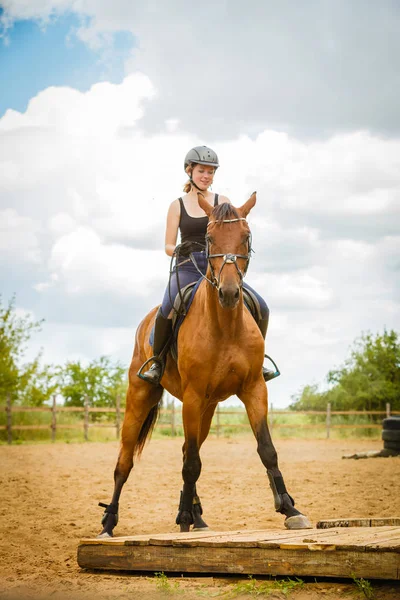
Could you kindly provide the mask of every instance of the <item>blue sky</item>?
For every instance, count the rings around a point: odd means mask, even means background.
[[[30,99],[40,91],[50,86],[70,86],[81,91],[87,91],[92,84],[104,80],[118,84],[124,77],[124,62],[133,46],[134,38],[131,33],[122,31],[114,34],[112,52],[107,53],[107,61],[103,60],[101,53],[92,50],[73,33],[81,24],[81,19],[74,15],[70,14],[58,18],[45,25],[33,20],[17,20],[0,43],[0,79],[2,83],[0,99],[0,118],[8,108],[24,112]],[[4,9],[0,9],[0,17]]]

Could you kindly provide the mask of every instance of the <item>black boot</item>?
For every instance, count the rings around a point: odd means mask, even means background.
[[[265,355],[273,364],[276,370],[274,371],[267,369],[263,366],[262,371],[263,377],[266,382],[275,378],[279,376],[280,372],[274,361],[267,355]],[[266,335],[268,327],[269,318],[267,317],[266,319],[262,319],[257,323],[264,339],[265,340]]]
[[[141,373],[142,368],[147,364],[145,363],[138,372],[138,376],[151,384],[158,385],[164,372],[166,355],[172,338],[172,319],[165,318],[159,309],[156,316],[155,324],[153,349],[154,355],[152,358],[154,361],[153,365],[148,370],[143,373]]]

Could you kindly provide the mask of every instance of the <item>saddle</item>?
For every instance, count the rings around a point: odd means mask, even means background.
[[[172,318],[173,334],[173,340],[169,351],[176,362],[178,354],[177,340],[178,334],[185,317],[189,310],[202,279],[198,281],[189,284],[182,289],[180,294],[178,293],[174,301],[174,313]],[[243,287],[243,298],[245,305],[257,323],[262,319],[260,306],[257,298],[251,291]]]

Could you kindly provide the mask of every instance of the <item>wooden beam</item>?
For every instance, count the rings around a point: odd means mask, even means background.
[[[400,526],[400,517],[390,517],[386,518],[353,518],[343,519],[323,520],[319,521],[316,525],[317,529],[324,529],[340,527],[381,527],[386,525],[389,526]]]
[[[400,526],[368,527],[284,531],[280,530],[263,530],[224,532],[193,532],[178,534],[170,533],[166,534],[131,536],[120,538],[82,540],[78,548],[78,563],[82,568],[95,569],[185,573],[236,574],[331,577],[400,580]]]

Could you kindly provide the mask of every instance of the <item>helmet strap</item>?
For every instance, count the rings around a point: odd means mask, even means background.
[[[189,179],[192,185],[193,186],[198,189],[201,193],[202,192],[204,191],[196,185],[191,176],[190,175]]]

